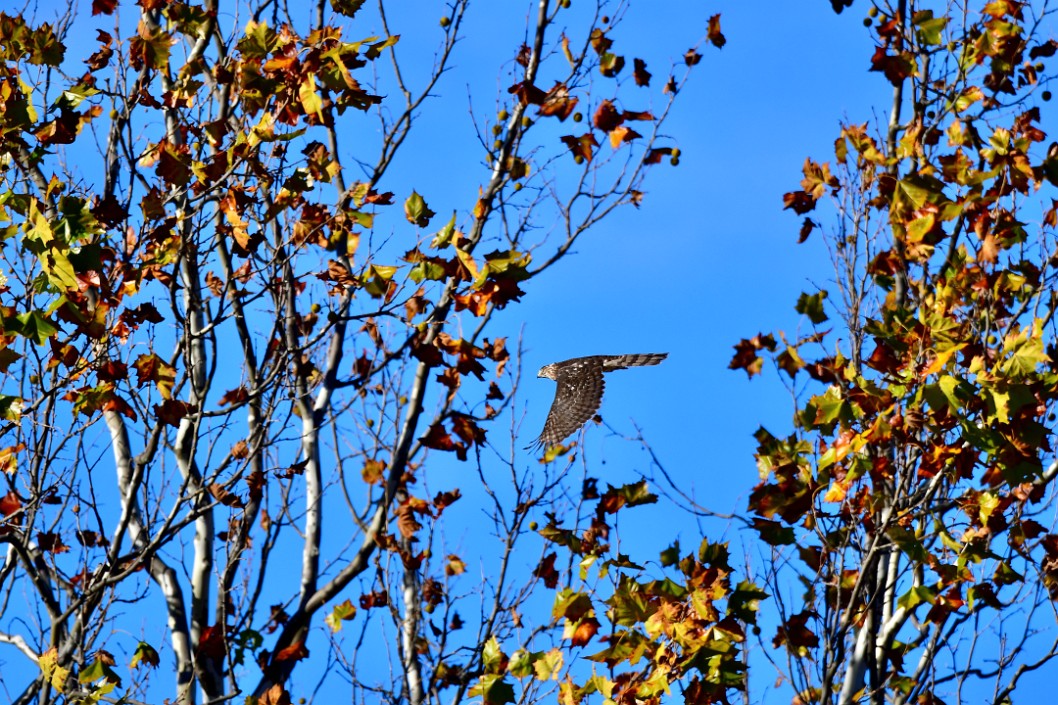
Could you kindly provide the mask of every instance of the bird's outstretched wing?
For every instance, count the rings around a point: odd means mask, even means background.
[[[600,405],[604,389],[603,371],[604,355],[586,358],[580,358],[563,363],[556,378],[556,394],[540,436],[526,448],[535,450],[554,446],[575,432],[595,414]]]

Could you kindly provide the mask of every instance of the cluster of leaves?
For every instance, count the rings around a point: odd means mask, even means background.
[[[382,2],[377,10],[384,34],[357,40],[363,0],[336,0],[309,22],[272,5],[230,26],[231,8],[204,3],[143,0],[121,18],[115,0],[95,0],[91,14],[117,19],[110,31],[98,30],[88,58],[71,57],[65,41],[88,20],[71,14],[55,25],[0,14],[0,374],[0,462],[6,487],[0,498],[0,541],[12,549],[0,575],[0,631],[41,667],[17,702],[128,697],[149,691],[145,667],[175,661],[174,690],[151,683],[173,701],[222,700],[242,692],[261,703],[288,703],[287,684],[296,665],[308,658],[313,616],[327,614],[320,638],[340,639],[343,626],[393,618],[403,641],[380,648],[401,662],[396,683],[380,684],[349,668],[356,684],[422,703],[424,688],[458,687],[465,696],[473,674],[486,674],[475,692],[494,700],[487,676],[551,678],[570,648],[584,646],[600,627],[588,592],[557,614],[574,632],[557,651],[504,657],[493,634],[510,623],[478,625],[484,637],[450,637],[463,628],[452,587],[467,566],[452,550],[433,553],[447,509],[465,496],[462,489],[420,490],[433,450],[470,462],[491,447],[488,424],[510,403],[516,378],[506,337],[484,333],[496,314],[526,297],[530,280],[565,255],[577,238],[617,206],[642,202],[645,167],[680,155],[657,136],[682,82],[673,75],[660,90],[661,110],[624,109],[629,95],[641,106],[652,81],[644,59],[631,59],[633,80],[623,87],[610,18],[590,17],[580,47],[555,34],[556,18],[570,3],[542,4],[530,42],[516,53],[519,77],[502,99],[481,182],[468,183],[443,226],[416,183],[389,186],[395,157],[447,70],[468,3],[451,2],[441,24],[439,57],[418,91],[409,88]],[[695,668],[703,699],[733,687],[744,609],[728,584],[727,556],[714,548],[681,562],[682,586],[622,583],[640,612],[609,621],[639,643],[655,640],[653,667],[605,688],[652,698]],[[166,617],[168,643],[125,645],[130,615],[114,606],[144,597]],[[471,591],[511,616],[532,593],[510,590],[503,577],[492,595],[480,584]],[[642,488],[605,494],[593,530],[604,540],[604,514],[647,498]],[[546,504],[554,484],[515,503],[508,552],[531,508]],[[534,130],[537,123],[583,122],[577,105],[594,107],[589,131],[577,136]],[[536,242],[537,218],[566,217],[563,243]],[[701,613],[693,634],[677,630],[671,620],[694,604]],[[579,165],[572,208],[555,174]],[[115,663],[128,653],[133,676],[123,695]],[[557,64],[551,89],[537,87],[545,57]],[[300,570],[275,570],[268,562],[287,559],[300,546]],[[709,21],[708,38],[718,48],[725,42],[717,15]],[[351,582],[360,581],[360,600],[338,597]],[[601,557],[603,548],[580,543],[573,553]],[[380,120],[366,129],[359,116],[371,110]],[[383,53],[392,58],[392,76],[378,68]],[[683,57],[688,70],[702,59],[693,49]],[[553,577],[520,577],[553,588]],[[453,653],[473,657],[456,668]]]
[[[758,375],[767,357],[806,393],[795,414],[795,431],[785,438],[759,430],[757,460],[761,480],[748,501],[761,539],[792,559],[806,588],[802,603],[788,604],[774,641],[807,667],[792,670],[801,703],[864,695],[938,703],[945,683],[972,677],[993,678],[1000,693],[1013,689],[1020,676],[1019,663],[1050,660],[1055,650],[1030,648],[1031,626],[1021,625],[1017,645],[985,671],[946,671],[937,658],[938,644],[986,610],[1006,625],[1013,604],[1058,598],[1058,536],[1038,521],[1056,476],[1052,443],[1058,384],[1058,340],[1054,332],[1057,201],[1044,197],[1051,154],[1042,151],[1041,108],[1026,105],[1040,90],[1043,58],[1054,55],[1058,43],[1034,38],[1030,3],[1004,0],[968,10],[965,18],[922,8],[915,1],[871,10],[868,20],[877,42],[871,70],[882,72],[894,88],[892,121],[879,139],[864,125],[845,125],[835,143],[833,163],[806,161],[801,189],[785,195],[785,206],[804,216],[829,199],[838,205],[837,233],[829,238],[840,297],[821,289],[801,296],[796,307],[813,329],[797,339],[761,334],[738,343],[731,367]],[[819,224],[806,216],[799,239],[806,240]]]
[[[670,569],[665,576],[648,580],[645,568],[626,555],[612,552],[608,540],[622,510],[658,501],[643,481],[598,492],[596,479],[586,479],[581,496],[587,506],[596,501],[589,525],[584,530],[565,529],[554,515],[539,532],[555,549],[546,553],[535,570],[536,577],[555,593],[551,617],[556,627],[561,627],[562,646],[539,652],[522,648],[507,656],[495,637],[486,645],[482,673],[469,693],[493,705],[517,701],[513,680],[522,681],[558,681],[558,701],[564,705],[577,705],[593,694],[620,705],[659,703],[678,685],[688,703],[701,704],[729,702],[729,695],[746,690],[745,630],[756,623],[759,602],[768,596],[748,580],[733,585],[728,546],[703,540],[697,552],[682,555],[678,541],[660,554],[660,567]],[[597,642],[603,647],[580,658],[606,667],[606,676],[592,668],[589,676],[564,654],[574,655]],[[569,564],[571,573],[565,574],[555,565]],[[608,583],[613,588],[607,596],[599,585]]]

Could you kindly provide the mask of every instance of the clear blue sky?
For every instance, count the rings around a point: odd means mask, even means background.
[[[621,210],[579,241],[575,254],[529,285],[523,304],[509,306],[490,329],[490,336],[525,337],[524,377],[517,412],[524,415],[519,447],[537,435],[553,395],[553,382],[535,379],[535,370],[547,362],[595,353],[668,352],[671,357],[659,367],[610,374],[601,415],[616,429],[630,434],[637,423],[672,476],[703,504],[718,512],[741,511],[757,479],[752,433],[762,424],[779,433],[788,432],[793,408],[790,393],[772,369],[753,381],[727,368],[733,344],[760,331],[784,330],[793,337],[803,324],[793,307],[799,293],[833,278],[829,258],[818,236],[796,245],[800,219],[782,209],[782,193],[798,188],[803,158],[830,159],[840,121],[867,122],[886,111],[891,89],[879,73],[867,73],[873,43],[860,23],[866,4],[835,16],[827,0],[764,3],[741,0],[637,0],[615,38],[622,49],[646,59],[656,81],[705,35],[708,16],[720,12],[727,45],[721,50],[702,46],[703,59],[666,128],[682,151],[680,166],[654,166],[642,208]],[[482,177],[479,149],[468,116],[468,94],[478,115],[489,113],[510,82],[502,72],[524,34],[527,3],[491,0],[473,5],[453,67],[423,109],[423,131],[413,135],[384,186],[401,200],[414,187],[440,215],[469,205]],[[755,559],[754,539],[721,522],[702,524],[661,506],[636,510],[642,525],[623,524],[630,554],[652,556],[679,533],[685,547],[698,544],[702,527],[712,537],[748,542],[744,549]],[[595,427],[588,431],[585,450],[596,463],[591,473],[615,485],[634,481],[649,461],[643,452]],[[437,44],[439,3],[401,0],[403,11],[391,18],[403,52],[429,57]],[[471,468],[452,462],[438,462],[429,480],[439,488],[459,484],[473,497]],[[460,545],[474,575],[473,552],[490,550],[479,538],[472,514],[465,526],[449,525],[449,540]],[[110,28],[112,19],[88,19],[90,2],[81,1],[82,22],[74,43],[95,37],[83,27]],[[753,689],[759,697],[776,677],[765,665]],[[45,0],[36,13],[43,20],[66,6]],[[10,666],[22,657],[3,648],[0,663]],[[364,25],[360,35],[382,34],[380,27]],[[775,702],[788,702],[786,692],[774,695]],[[504,424],[489,432],[502,439]],[[333,697],[349,697],[338,687]]]

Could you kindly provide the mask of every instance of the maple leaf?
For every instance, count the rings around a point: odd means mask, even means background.
[[[799,655],[804,655],[808,653],[808,649],[817,647],[819,643],[819,638],[807,625],[808,620],[816,616],[813,612],[804,611],[790,617],[778,628],[777,633],[773,640],[773,646],[778,647],[785,644],[789,651]]]
[[[441,423],[437,423],[432,425],[425,436],[423,436],[420,440],[424,447],[456,453],[458,458],[465,461],[467,458],[467,451],[464,443],[453,440],[450,434],[446,431]]]
[[[721,31],[720,22],[721,15],[717,14],[710,17],[708,21],[707,37],[712,44],[717,48],[721,48],[725,45],[727,40]]]
[[[528,81],[522,81],[511,86],[508,90],[508,92],[517,96],[522,105],[526,105],[530,104],[537,105],[541,105],[545,102],[546,93]]]
[[[368,459],[361,470],[361,474],[364,481],[369,484],[380,484],[385,478],[385,472],[387,465],[386,461],[374,459]]]
[[[428,226],[430,220],[435,214],[427,205],[422,196],[413,190],[412,193],[405,202],[404,207],[406,217],[408,221],[420,227],[424,228]]]
[[[147,382],[154,382],[164,400],[169,399],[175,382],[175,368],[164,361],[154,353],[146,353],[139,356],[133,365],[138,377],[138,383],[141,387]]]
[[[450,554],[447,558],[445,566],[445,574],[450,577],[464,573],[466,569],[466,564],[458,555]]]
[[[132,658],[129,664],[129,668],[137,668],[141,665],[156,668],[160,665],[160,658],[158,652],[150,645],[144,642],[139,642]]]
[[[445,492],[440,492],[433,498],[433,503],[439,515],[444,509],[458,501],[462,496],[460,488],[455,488],[454,490]]]
[[[362,594],[359,598],[359,604],[362,609],[368,609],[385,606],[389,604],[388,594],[383,591],[374,591],[370,593]]]
[[[196,411],[196,406],[187,402],[172,399],[168,399],[159,405],[155,405],[154,410],[156,415],[162,422],[174,427],[179,427],[181,420]]]
[[[61,537],[58,533],[50,532],[42,532],[37,534],[37,542],[40,548],[51,553],[56,554],[65,553],[69,551],[69,546],[63,543]]]
[[[744,369],[749,377],[762,372],[763,359],[758,356],[757,352],[763,349],[773,352],[776,348],[776,340],[770,335],[759,334],[751,339],[744,339],[734,346],[736,353],[729,365],[729,369]]]
[[[569,636],[571,642],[571,646],[577,647],[586,645],[595,635],[598,632],[600,625],[598,621],[595,617],[587,617],[576,623],[572,630],[565,630],[573,632]]]
[[[547,588],[554,589],[557,585],[560,576],[555,567],[557,556],[556,552],[551,552],[544,557],[533,573],[534,577],[539,577],[544,583]]]
[[[398,530],[405,539],[410,539],[423,527],[415,517],[415,511],[413,506],[406,501],[396,509],[397,522]]]
[[[914,62],[905,52],[894,55],[888,54],[884,46],[878,46],[870,61],[872,65],[870,71],[882,72],[893,86],[898,86],[914,72]]]
[[[633,61],[633,77],[636,84],[638,86],[644,87],[649,85],[652,74],[646,70],[646,64],[642,59],[635,58]]]
[[[668,147],[663,147],[659,148],[653,148],[644,156],[643,163],[647,165],[657,164],[661,162],[664,157],[672,154],[674,148]]]
[[[92,15],[95,16],[100,14],[111,15],[116,8],[118,3],[117,0],[92,0]]]
[[[809,218],[805,218],[799,231],[797,243],[801,244],[805,242],[817,224]]]
[[[610,143],[612,148],[617,149],[622,143],[629,142],[637,138],[643,137],[642,135],[634,130],[626,126],[619,126],[609,134]]]
[[[567,86],[561,82],[557,82],[548,92],[539,108],[538,114],[542,116],[553,116],[558,117],[560,121],[565,121],[573,112],[579,101],[577,97],[570,97]]]
[[[810,194],[804,191],[787,192],[783,197],[784,205],[784,209],[792,209],[797,215],[802,215],[815,209],[816,205],[816,199]]]
[[[579,159],[590,163],[593,156],[593,148],[599,146],[593,134],[589,132],[579,137],[569,135],[561,137],[561,141],[567,145],[576,160]]]
[[[593,116],[593,125],[597,128],[609,132],[616,128],[623,121],[623,117],[610,100],[604,100],[600,104]]]

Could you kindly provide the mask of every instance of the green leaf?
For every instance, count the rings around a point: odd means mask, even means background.
[[[439,281],[445,279],[446,274],[444,266],[433,261],[424,258],[415,265],[409,272],[409,278],[416,283],[420,283],[424,280]]]
[[[482,663],[484,668],[487,673],[497,673],[501,670],[503,662],[506,660],[506,656],[502,650],[496,637],[492,636],[484,645],[482,651]]]
[[[510,683],[506,681],[504,675],[492,674],[485,674],[468,692],[469,697],[481,697],[483,705],[503,705],[507,703],[515,702],[514,690]]]
[[[797,302],[795,309],[798,313],[808,316],[812,323],[817,325],[825,322],[828,318],[824,310],[823,302],[828,296],[827,290],[822,290],[812,295],[805,293],[801,294]]]
[[[726,614],[737,619],[755,625],[760,601],[767,599],[771,596],[751,581],[742,580],[728,598]]]
[[[615,488],[610,486],[600,499],[600,508],[607,513],[615,513],[624,506],[632,507],[647,504],[657,503],[658,496],[649,491],[648,484],[644,479],[640,481]]]
[[[663,567],[668,567],[677,563],[680,558],[680,547],[679,542],[677,539],[674,543],[660,553],[660,562]]]
[[[936,598],[937,593],[934,589],[927,586],[918,586],[912,588],[898,599],[898,606],[902,608],[910,610],[920,604],[925,603],[932,604]]]
[[[431,247],[440,249],[448,246],[455,231],[456,214],[453,210],[453,215],[446,225],[437,232],[431,242]]]
[[[350,18],[354,17],[364,4],[366,0],[331,0],[332,9],[336,12]]]
[[[935,177],[919,175],[910,175],[896,183],[890,207],[891,216],[899,221],[907,220],[913,212],[921,208],[927,203],[937,203],[941,200],[944,187],[944,183]]]
[[[942,33],[948,22],[948,17],[934,18],[932,10],[922,10],[913,14],[912,21],[914,26],[920,43],[928,45],[939,45],[943,43]]]
[[[1035,374],[1037,366],[1050,361],[1049,356],[1045,353],[1043,341],[1034,328],[1024,328],[1019,331],[1008,335],[1004,342],[1003,346],[1006,357],[1000,367],[1001,372],[1017,379]]]
[[[507,668],[508,673],[517,678],[523,678],[533,674],[533,665],[537,654],[531,653],[524,649],[518,649],[510,656]]]
[[[335,606],[331,613],[325,619],[325,623],[331,628],[332,632],[337,632],[341,630],[342,626],[342,621],[348,621],[353,619],[356,614],[356,607],[347,599],[340,604]]]
[[[427,205],[423,198],[414,190],[405,202],[404,207],[405,214],[408,221],[420,227],[424,227],[428,226],[430,220],[435,214]]]
[[[4,322],[4,328],[10,332],[16,332],[39,345],[44,345],[57,334],[58,328],[54,325],[38,311],[31,311],[26,313],[18,314],[13,320],[9,319]]]
[[[151,645],[140,641],[129,664],[129,668],[136,668],[142,665],[157,668],[160,662],[160,658],[158,653]]]
[[[538,654],[533,663],[533,668],[537,679],[541,681],[554,680],[558,680],[564,662],[562,650],[554,648],[545,653]]]
[[[923,564],[929,562],[929,555],[925,548],[912,530],[899,527],[892,527],[886,534],[898,548],[914,562]]]
[[[298,95],[305,115],[314,115],[322,122],[324,119],[322,111],[323,107],[323,102],[316,90],[315,76],[309,73],[299,87]]]
[[[81,670],[78,676],[78,682],[82,684],[94,683],[99,680],[106,679],[111,682],[115,682],[120,683],[120,679],[113,670],[97,657],[89,666]]]
[[[993,579],[996,584],[1001,586],[1024,582],[1024,576],[1013,569],[1007,561],[1001,561],[997,566],[993,576]]]
[[[566,618],[572,621],[576,621],[593,609],[590,597],[587,594],[575,591],[570,588],[563,588],[556,596],[552,614],[555,619]]]
[[[394,35],[380,41],[370,44],[365,52],[366,58],[371,59],[377,58],[383,50],[396,44],[400,40],[400,35]]]

